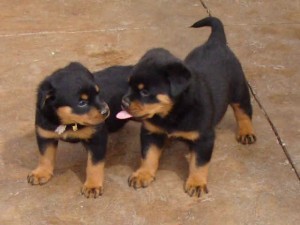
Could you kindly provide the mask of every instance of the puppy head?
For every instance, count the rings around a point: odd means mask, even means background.
[[[109,109],[106,103],[101,99],[101,95],[99,93],[100,89],[96,84],[93,76],[85,67],[78,63],[71,63],[70,65],[58,70],[44,80],[40,85],[38,89],[37,104],[38,112],[43,113],[43,115],[53,122],[57,119],[60,124],[73,124],[75,123],[83,125],[97,125],[104,121],[109,115]]]
[[[123,97],[122,105],[125,110],[135,118],[147,119],[151,118],[155,115],[162,117],[166,117],[172,109],[177,100],[184,91],[186,90],[190,83],[191,75],[190,71],[186,68],[182,61],[176,58],[169,52],[163,49],[152,49],[145,54],[134,68],[131,76],[129,80],[129,85],[130,87],[128,93]]]

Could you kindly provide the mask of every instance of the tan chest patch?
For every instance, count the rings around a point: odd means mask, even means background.
[[[38,126],[36,128],[37,132],[40,136],[44,138],[55,139],[64,139],[62,140],[71,139],[77,139],[86,140],[91,138],[92,136],[96,131],[97,130],[93,127],[86,127],[76,131],[70,130],[68,130],[64,132],[61,134],[59,134],[53,131],[46,130]]]
[[[194,141],[200,138],[200,133],[197,131],[175,131],[177,132],[173,132],[167,135],[170,137],[181,138],[186,139],[192,141]]]
[[[70,124],[75,123],[83,125],[95,125],[99,124],[105,120],[106,118],[94,107],[91,108],[90,111],[84,114],[80,115],[73,113],[72,108],[68,106],[64,106],[57,109],[57,114],[63,124]],[[84,95],[80,97],[84,98],[82,99],[89,97],[86,95]]]
[[[143,121],[144,128],[151,132],[152,133],[166,134],[170,139],[170,137],[177,138],[182,138],[187,140],[194,141],[200,138],[200,133],[197,131],[178,131],[172,132],[170,133],[163,129],[157,126],[152,124],[152,123],[145,121],[144,123]]]
[[[144,128],[151,132],[152,133],[161,133],[166,134],[167,132],[161,128],[155,125],[154,125],[151,123],[147,121],[144,121],[143,124]]]

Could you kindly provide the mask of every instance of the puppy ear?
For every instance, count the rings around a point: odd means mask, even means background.
[[[190,72],[182,62],[173,62],[175,63],[168,64],[166,67],[167,77],[170,83],[171,96],[176,97],[178,96],[189,86],[191,78],[191,74]]]
[[[47,103],[48,104],[51,101],[53,101],[55,97],[54,89],[50,82],[47,80],[45,80],[39,85],[37,97],[37,106],[39,109],[43,109]]]

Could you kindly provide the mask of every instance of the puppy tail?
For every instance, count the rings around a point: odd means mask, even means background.
[[[217,41],[223,43],[221,44],[225,44],[227,43],[225,34],[224,27],[222,23],[218,18],[214,17],[207,17],[195,23],[190,27],[195,28],[197,28],[206,26],[210,26],[212,29],[211,35],[210,36],[208,40],[208,42],[213,41]]]

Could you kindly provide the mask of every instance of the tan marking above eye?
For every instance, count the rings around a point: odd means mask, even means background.
[[[140,83],[139,85],[138,83],[138,89],[140,90],[144,89],[145,85],[144,87],[144,84]]]
[[[100,89],[98,85],[95,85],[96,92],[99,92],[100,90]]]
[[[81,94],[81,96],[80,96],[82,100],[88,100],[89,98],[90,97],[86,94]]]
[[[164,94],[158,94],[156,97],[160,102],[165,104],[172,105],[174,104],[170,97],[168,95]]]

